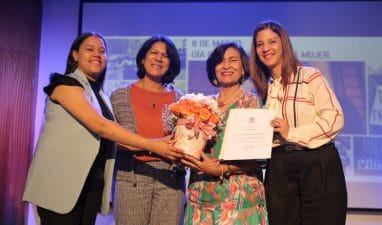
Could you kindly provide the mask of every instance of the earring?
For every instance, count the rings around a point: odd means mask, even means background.
[[[216,86],[220,85],[219,84],[218,80],[216,78],[211,82]]]
[[[241,84],[245,82],[245,74],[243,69],[241,79]]]

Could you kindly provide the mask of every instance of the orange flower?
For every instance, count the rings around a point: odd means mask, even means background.
[[[178,103],[178,104],[183,105],[188,105],[189,104],[189,100],[187,99],[181,99]]]
[[[215,113],[211,115],[209,119],[209,121],[215,124],[218,124],[220,121],[219,115],[216,113]]]
[[[196,114],[199,114],[200,112],[201,107],[202,109],[202,105],[200,103],[194,102],[195,103],[191,105],[191,111]]]
[[[207,108],[200,108],[199,111],[199,118],[202,122],[206,121],[210,118],[211,114],[210,110]]]
[[[181,105],[179,104],[173,103],[175,104],[171,104],[170,107],[170,111],[173,113],[175,114],[173,115],[180,116],[181,112]]]
[[[191,109],[189,105],[181,105],[181,110],[180,112],[181,116],[186,117],[192,114],[192,113]]]

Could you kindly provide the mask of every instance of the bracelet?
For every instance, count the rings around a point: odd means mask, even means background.
[[[220,180],[223,180],[224,176],[224,169],[223,165],[220,165],[221,171],[221,173],[219,177]]]
[[[229,166],[227,163],[227,172],[225,174],[228,178],[231,174],[230,164]]]
[[[152,141],[150,141],[148,147],[148,149],[147,149],[149,153],[150,156],[152,153],[152,143],[153,145]]]

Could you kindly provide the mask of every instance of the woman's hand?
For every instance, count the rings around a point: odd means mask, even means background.
[[[166,136],[160,140],[170,145],[174,145],[176,142],[176,141],[173,136],[174,135],[168,135]]]
[[[208,157],[205,153],[201,152],[201,160],[199,160],[192,156],[186,154],[181,161],[184,165],[196,170],[202,173],[206,173],[213,176],[220,176],[221,174],[221,166],[219,160],[215,160]]]
[[[278,117],[277,117],[271,121],[271,126],[273,126],[275,132],[279,132],[282,137],[282,138],[286,140],[288,136],[289,131],[289,127],[287,121],[282,119]]]
[[[174,147],[172,142],[171,141],[171,140],[164,139],[160,141],[152,141],[148,150],[163,157],[172,161],[176,161],[184,157],[184,151],[180,149]]]

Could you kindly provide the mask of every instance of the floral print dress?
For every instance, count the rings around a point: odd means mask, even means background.
[[[243,174],[233,174],[225,177],[221,180],[217,177],[213,177],[203,174],[198,174],[197,171],[192,171],[190,177],[190,183],[188,189],[188,203],[186,208],[185,221],[184,225],[267,225],[268,223],[265,196],[263,183],[256,177],[256,172]],[[259,108],[259,103],[257,96],[247,92],[229,108]],[[221,131],[215,144],[207,155],[213,159],[218,159],[224,134],[225,133]],[[229,110],[226,111],[225,120],[228,118]]]

